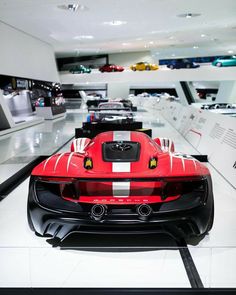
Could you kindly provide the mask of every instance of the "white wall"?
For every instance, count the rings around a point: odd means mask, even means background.
[[[125,82],[119,83],[113,82],[115,83],[108,83],[107,92],[107,96],[110,98],[127,98],[129,94],[129,88],[130,90],[129,83],[123,83]]]
[[[222,81],[221,83],[220,81],[220,85],[216,98],[216,102],[223,102],[236,103],[236,81]]]
[[[143,61],[144,62],[148,62],[153,63],[153,59],[151,55],[150,51],[145,51],[143,52],[130,52],[122,53],[110,54],[109,57],[109,63],[110,63],[122,66],[128,67],[133,64]]]
[[[5,75],[16,76],[20,77],[46,81],[59,82],[59,78],[56,65],[53,48],[48,44],[37,39],[14,28],[0,22],[0,74]]]

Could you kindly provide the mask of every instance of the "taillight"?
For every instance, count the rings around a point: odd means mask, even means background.
[[[52,187],[55,192],[57,191],[59,195],[63,198],[68,199],[77,199],[78,197],[78,193],[75,187],[75,179],[71,178],[57,177],[40,177],[38,180],[38,181],[43,183],[47,183],[47,186],[49,190],[52,185],[54,186]]]
[[[171,182],[173,183],[166,183],[166,185],[164,185],[163,190],[162,197],[161,195],[162,200],[164,200],[169,197],[178,196],[182,194],[183,188],[183,184],[181,183],[175,182]]]
[[[60,184],[60,189],[61,197],[65,199],[78,199],[78,192],[75,188],[75,185],[72,183],[69,183],[65,184]]]
[[[169,181],[163,184],[162,196],[161,197],[163,201],[169,197],[175,197],[183,195],[191,194],[195,193],[199,195],[200,194],[203,200],[207,193],[207,184],[205,179],[194,179],[194,180],[190,178],[189,179],[185,179],[185,181],[173,181],[175,180],[173,177],[172,181]]]

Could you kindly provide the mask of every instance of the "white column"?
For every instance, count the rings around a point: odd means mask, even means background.
[[[177,82],[174,82],[175,86],[175,89],[180,100],[180,103],[184,105],[188,105],[188,103],[185,95],[181,86],[180,82],[179,81],[175,81]]]
[[[127,98],[129,94],[130,83],[118,82],[109,82],[107,86],[107,95],[108,97],[113,99],[114,98]]]
[[[216,102],[223,102],[232,103],[236,103],[236,81],[221,81],[220,84],[216,99]]]
[[[5,129],[14,127],[15,125],[15,124],[10,111],[4,97],[3,96],[2,90],[0,88],[0,120],[1,128]]]

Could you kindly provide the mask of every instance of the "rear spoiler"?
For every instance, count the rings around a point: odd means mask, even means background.
[[[107,108],[105,109],[93,107],[88,107],[88,111],[93,111],[97,112],[102,111],[127,111],[132,112],[132,109],[128,107],[120,108]]]
[[[84,122],[82,128],[75,128],[75,138],[87,137],[92,139],[93,138],[97,135],[103,132],[110,131],[118,131],[122,130],[131,131],[137,131],[142,132],[146,134],[151,137],[152,137],[152,129],[147,129],[142,127],[142,122],[134,121],[136,122],[124,123],[119,123],[115,124],[111,123],[102,123],[96,122],[92,123],[88,122]]]
[[[201,162],[208,162],[208,155],[191,155],[191,156]]]

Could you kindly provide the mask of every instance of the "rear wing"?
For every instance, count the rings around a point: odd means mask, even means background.
[[[137,131],[142,132],[146,134],[151,137],[152,137],[152,129],[147,129],[142,127],[142,122],[134,121],[136,122],[122,123],[115,123],[117,124],[105,122],[107,123],[95,122],[84,122],[82,126],[82,128],[76,128],[75,131],[75,138],[86,137],[91,139],[97,135],[103,132],[110,131]]]
[[[201,162],[208,162],[208,155],[191,155],[191,156]]]
[[[91,106],[93,107],[88,107],[88,111],[93,111],[97,112],[104,111],[127,111],[131,112],[133,110],[129,107],[117,108],[101,108],[95,107]]]

